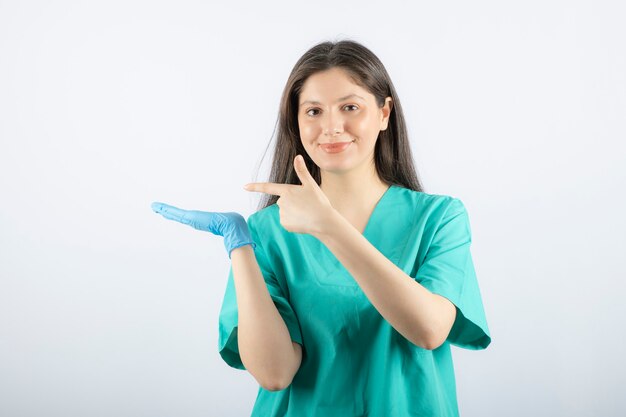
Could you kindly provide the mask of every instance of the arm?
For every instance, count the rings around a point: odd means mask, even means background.
[[[446,339],[456,318],[456,308],[449,300],[428,290],[394,264],[380,252],[340,214],[333,210],[323,231],[316,232],[315,236],[322,241],[354,278],[373,305],[391,325],[395,329],[407,339],[416,345],[431,350],[440,346]]]
[[[231,255],[234,281],[237,298],[238,316],[238,343],[239,351],[243,364],[263,388],[272,391],[282,390],[289,386],[301,363],[302,357],[301,345],[292,341],[286,325],[271,298],[255,256],[253,248],[249,245],[245,245],[233,250]]]

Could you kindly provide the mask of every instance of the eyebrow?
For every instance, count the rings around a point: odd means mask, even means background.
[[[364,101],[366,100],[362,97],[356,94],[349,94],[349,95],[342,97],[337,100],[337,102],[340,102],[353,97],[358,97]],[[313,104],[317,104],[317,105],[321,104],[321,103],[317,101],[308,100],[303,102],[298,106],[300,107],[305,104],[308,103]]]

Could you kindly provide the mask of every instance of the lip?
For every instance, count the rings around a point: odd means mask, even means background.
[[[328,143],[320,144],[320,146],[325,152],[330,153],[338,153],[343,151],[349,147],[353,142],[354,141],[348,141],[350,142],[346,142]]]

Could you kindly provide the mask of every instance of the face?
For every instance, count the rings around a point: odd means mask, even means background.
[[[375,144],[380,131],[387,128],[392,105],[391,97],[387,97],[383,108],[378,107],[374,96],[365,89],[355,84],[343,69],[335,67],[328,70],[313,74],[305,81],[299,97],[298,120],[301,141],[308,155],[322,171],[343,172],[364,164],[373,162]]]

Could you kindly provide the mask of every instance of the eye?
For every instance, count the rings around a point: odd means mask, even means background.
[[[319,111],[319,109],[317,108],[312,108],[306,111],[306,113],[307,115],[312,117],[318,115],[316,114],[310,114],[311,111]],[[356,109],[354,110],[358,109],[358,106],[356,105],[350,104],[343,107],[345,108],[352,107]],[[355,111],[353,110],[352,110],[350,111]]]

